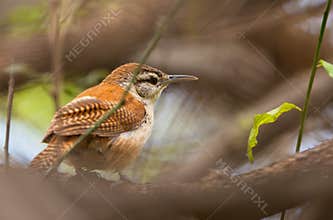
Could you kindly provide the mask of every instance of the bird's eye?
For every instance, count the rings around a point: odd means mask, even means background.
[[[158,83],[158,79],[155,77],[151,77],[146,81],[153,85],[156,85]]]

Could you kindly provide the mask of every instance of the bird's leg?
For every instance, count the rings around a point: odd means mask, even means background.
[[[134,181],[129,177],[125,174],[121,172],[118,172],[120,179],[120,181],[122,181],[133,184],[136,184],[136,182]]]

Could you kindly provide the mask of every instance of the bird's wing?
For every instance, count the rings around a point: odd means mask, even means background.
[[[103,116],[106,112],[115,107],[118,103],[118,101],[114,102],[105,100],[101,100],[95,97],[91,97],[81,97],[72,101],[57,111],[52,120],[51,124],[43,141],[44,142],[48,143],[53,135],[66,136],[80,135],[93,126],[98,119]],[[125,104],[122,106],[99,126],[92,134],[93,135],[105,137],[111,137],[123,132],[135,129],[142,123],[145,115],[145,109],[142,103],[132,98],[128,100],[125,100]]]

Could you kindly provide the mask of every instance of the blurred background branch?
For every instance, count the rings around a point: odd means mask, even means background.
[[[208,219],[257,219],[278,213],[283,209],[292,208],[314,198],[326,200],[332,192],[331,186],[332,182],[333,160],[333,141],[330,140],[314,148],[273,164],[264,168],[240,175],[235,174],[230,164],[220,164],[219,169],[211,171],[209,175],[197,182],[191,183],[175,183],[167,182],[159,184],[115,184],[94,175],[84,177],[80,175],[73,177],[65,182],[61,182],[56,178],[45,182],[40,175],[29,174],[21,169],[11,169],[7,176],[0,168],[0,187],[2,195],[0,210],[4,219],[16,219],[24,217],[26,219],[43,219],[47,218],[56,219],[91,219],[92,215],[96,219]],[[12,204],[20,208],[20,212],[14,211]],[[326,203],[315,207],[325,208]],[[21,198],[29,198],[29,203]],[[321,216],[325,216],[325,212],[321,212]]]
[[[9,77],[8,88],[7,107],[6,125],[5,136],[4,152],[5,154],[5,168],[8,169],[10,165],[9,154],[9,146],[10,134],[12,115],[12,108],[14,95],[15,79],[13,70],[11,65],[8,73]]]

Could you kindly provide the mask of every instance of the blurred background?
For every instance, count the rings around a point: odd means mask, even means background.
[[[192,181],[206,174],[208,169],[216,167],[216,162],[221,158],[229,163],[238,174],[264,166],[294,153],[300,114],[293,111],[281,117],[277,123],[264,126],[259,135],[259,145],[254,149],[255,163],[249,164],[246,156],[247,140],[254,114],[269,111],[287,100],[302,107],[325,2],[321,0],[236,0],[191,0],[184,3],[149,59],[147,63],[168,73],[197,75],[201,80],[192,83],[172,85],[163,94],[156,107],[156,119],[152,136],[146,145],[143,154],[127,172],[140,182],[157,181],[167,178]],[[0,8],[0,147],[4,144],[8,79],[8,72],[15,73],[15,88],[11,134],[9,147],[12,163],[24,167],[45,146],[40,142],[55,111],[54,91],[55,84],[59,86],[61,105],[65,104],[83,90],[98,83],[117,66],[129,62],[138,62],[147,43],[151,38],[160,20],[168,11],[173,1],[151,0],[100,0],[96,1],[76,0],[63,0],[60,5],[57,1],[21,0],[1,0]],[[333,81],[320,69],[315,81],[302,151],[332,136],[333,108]],[[322,49],[321,58],[332,62],[333,29],[331,15]],[[58,80],[51,74],[56,70],[62,73]]]

